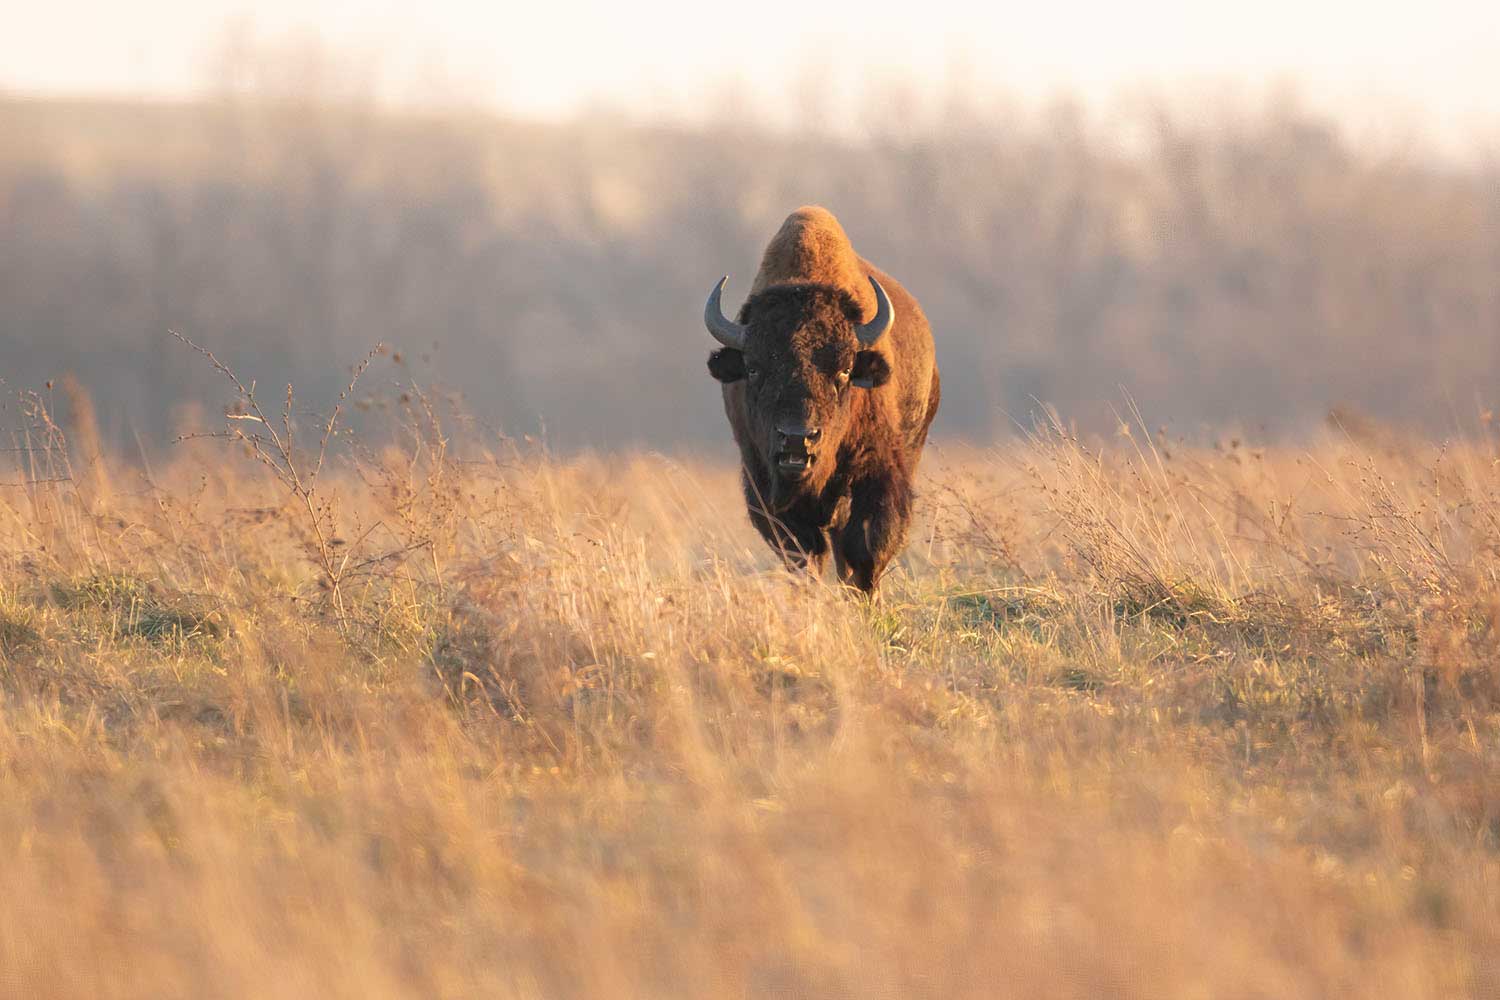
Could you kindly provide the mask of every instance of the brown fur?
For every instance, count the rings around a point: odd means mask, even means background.
[[[862,309],[861,322],[873,316],[876,308],[875,296],[864,277],[865,272],[843,228],[830,211],[818,206],[803,206],[789,215],[767,246],[751,290],[752,296],[775,284],[797,283],[820,284],[841,289],[852,295]]]
[[[741,453],[751,523],[793,564],[820,569],[831,550],[840,579],[869,592],[904,543],[910,517],[912,478],[941,394],[930,327],[916,300],[895,280],[857,255],[838,221],[826,209],[805,206],[790,215],[768,246],[739,321],[751,329],[746,352],[718,351],[710,360],[710,369],[722,382],[726,412]],[[815,423],[824,431],[812,469],[800,480],[788,481],[777,473],[771,456],[777,420]],[[867,275],[881,282],[895,309],[896,322],[868,355],[861,352],[853,328],[873,317],[877,307]],[[853,370],[857,379],[872,372],[878,384],[868,389],[838,381],[837,372]],[[756,368],[759,378],[742,378],[745,368]]]

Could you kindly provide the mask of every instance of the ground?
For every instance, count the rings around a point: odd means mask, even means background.
[[[1133,427],[1111,442],[1078,441],[1056,425],[990,451],[937,442],[924,461],[913,541],[874,602],[784,573],[747,524],[731,464],[647,454],[567,458],[441,426],[418,406],[405,436],[366,450],[335,439],[315,478],[317,447],[256,455],[249,441],[189,441],[153,464],[107,458],[86,429],[69,444],[33,407],[34,435],[0,491],[0,973],[6,991],[63,996],[320,996],[1483,997],[1500,995],[1500,470],[1491,441],[1443,447],[1380,431],[1258,450],[1232,440],[1191,446]]]

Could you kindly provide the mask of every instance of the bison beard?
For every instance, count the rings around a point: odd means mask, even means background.
[[[912,479],[940,394],[930,330],[917,302],[896,282],[857,256],[831,213],[807,207],[792,214],[769,245],[751,295],[734,322],[725,318],[719,305],[724,281],[710,295],[704,318],[710,333],[725,346],[709,357],[708,370],[723,386],[725,409],[741,453],[745,494],[750,521],[791,566],[821,572],[831,551],[839,579],[868,593],[875,589],[886,567],[904,546],[911,515]]]

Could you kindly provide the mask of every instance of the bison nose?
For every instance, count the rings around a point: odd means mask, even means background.
[[[792,422],[786,422],[777,424],[777,431],[783,442],[799,441],[805,445],[815,444],[821,436],[820,428]]]

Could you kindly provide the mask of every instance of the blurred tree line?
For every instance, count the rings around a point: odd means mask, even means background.
[[[532,124],[468,112],[393,114],[352,103],[224,98],[189,105],[0,100],[0,377],[13,389],[74,373],[95,395],[104,432],[117,442],[167,440],[192,404],[215,409],[224,387],[166,332],[190,335],[277,396],[288,379],[311,406],[334,397],[352,364],[377,340],[393,346],[425,377],[460,392],[475,415],[511,434],[544,432],[554,445],[695,447],[727,441],[700,315],[706,292],[728,270],[734,306],[749,285],[761,248],[790,209],[820,202],[840,216],[861,252],[899,277],[921,300],[934,325],[945,386],[938,432],[985,440],[1028,420],[1039,400],[1086,424],[1105,427],[1126,390],[1149,418],[1186,431],[1232,424],[1292,435],[1319,422],[1333,404],[1441,433],[1470,418],[1500,386],[1500,168],[1359,147],[1329,121],[1284,106],[1214,119],[1145,107],[1126,128],[1105,137],[1065,106],[1039,116],[955,114],[917,127],[895,114],[855,138],[755,126],[742,119],[703,128],[642,125],[605,113],[564,124]]]

